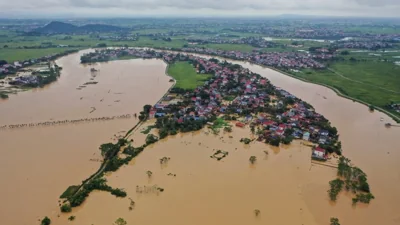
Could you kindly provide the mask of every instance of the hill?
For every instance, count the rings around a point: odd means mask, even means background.
[[[34,30],[34,32],[41,33],[72,33],[77,31],[78,27],[74,25],[66,23],[55,21],[53,21],[45,26]]]
[[[90,24],[82,26],[77,26],[62,22],[54,21],[52,22],[51,22],[45,26],[32,31],[32,33],[47,34],[56,34],[54,33],[61,34],[79,33],[100,32],[111,32],[122,31],[126,29],[127,28],[123,28],[115,26],[110,25],[98,24]]]

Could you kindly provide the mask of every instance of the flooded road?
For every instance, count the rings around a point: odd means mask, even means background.
[[[400,144],[400,128],[385,128],[384,123],[394,121],[380,112],[369,112],[368,107],[337,96],[333,91],[324,87],[303,82],[269,69],[246,63],[239,64],[270,79],[273,84],[286,90],[311,104],[338,128],[345,155],[367,173],[372,192],[376,198],[368,205],[360,204],[352,208],[351,197],[342,193],[335,204],[329,201],[327,193],[329,180],[335,179],[336,169],[311,164],[310,148],[296,142],[289,146],[273,147],[258,143],[253,143],[247,146],[239,142],[240,138],[251,136],[249,129],[235,128],[231,134],[211,135],[204,131],[170,137],[149,147],[128,165],[113,173],[106,176],[109,185],[115,188],[124,188],[128,194],[128,198],[118,199],[106,192],[93,192],[82,206],[58,217],[59,211],[57,199],[67,186],[78,183],[98,168],[99,162],[90,161],[91,157],[99,160],[98,145],[111,140],[114,134],[129,129],[137,122],[133,119],[119,120],[96,123],[0,131],[2,176],[7,182],[0,187],[0,194],[5,204],[1,205],[0,216],[1,224],[33,224],[37,219],[47,215],[53,220],[53,224],[111,224],[119,217],[123,218],[130,224],[164,224],[168,225],[185,224],[295,224],[320,225],[329,224],[329,217],[338,217],[341,224],[364,225],[374,225],[378,224],[393,225],[400,224]],[[104,116],[138,112],[144,104],[156,102],[170,86],[169,78],[164,75],[165,65],[161,60],[142,60],[116,61],[94,66],[99,73],[94,80],[100,82],[95,85],[89,85],[81,90],[75,89],[92,78],[90,67],[78,66],[79,56],[72,55],[59,60],[59,64],[64,68],[62,76],[58,82],[41,91],[21,93],[0,104],[1,115],[0,124],[23,121]],[[136,186],[157,186],[164,188],[164,192],[136,193]],[[229,155],[219,162],[209,157],[218,149],[228,151]],[[138,145],[144,141],[145,135],[137,131],[132,137]],[[171,157],[167,165],[159,165],[161,157]],[[253,166],[249,162],[249,156],[257,156],[257,161]],[[134,209],[129,211],[130,198],[136,202]],[[67,218],[71,215],[76,216],[76,221],[70,223]],[[146,171],[153,171],[152,178],[146,176]],[[96,111],[89,115],[90,107],[96,107]],[[261,211],[257,218],[254,213],[256,209]],[[49,111],[42,110],[48,104]],[[177,176],[168,176],[169,172]]]

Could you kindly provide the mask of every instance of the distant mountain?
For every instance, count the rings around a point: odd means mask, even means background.
[[[72,33],[77,31],[78,27],[74,25],[66,23],[55,21],[54,21],[41,28],[37,28],[34,32],[41,33]]]
[[[111,32],[122,31],[126,29],[127,28],[123,28],[115,26],[110,25],[98,24],[90,24],[82,26],[77,26],[63,22],[53,21],[45,26],[34,30],[33,32],[36,33],[44,34],[59,33],[67,34],[72,33],[78,33],[99,32]]]

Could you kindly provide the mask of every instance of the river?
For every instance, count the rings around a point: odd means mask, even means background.
[[[109,142],[117,135],[123,134],[138,122],[132,117],[128,119],[119,119],[107,121],[39,127],[10,129],[0,130],[1,156],[0,160],[1,168],[0,174],[3,180],[0,190],[0,197],[4,203],[0,208],[0,223],[14,225],[31,225],[45,216],[56,216],[58,205],[57,199],[69,185],[78,184],[99,168],[101,158],[98,148],[102,143]],[[168,78],[165,74],[165,63],[160,60],[144,60],[116,61],[86,66],[79,64],[80,56],[83,52],[71,55],[58,59],[56,63],[64,68],[58,81],[49,85],[42,89],[37,89],[21,92],[16,95],[11,95],[8,100],[0,102],[0,125],[19,124],[23,123],[91,118],[139,113],[144,105],[150,103],[155,103],[161,98],[171,85]],[[80,90],[75,89],[89,80],[98,82]],[[92,66],[99,71],[94,74],[89,71]],[[97,108],[91,114],[93,107]]]
[[[338,128],[345,156],[367,173],[372,192],[376,197],[369,205],[359,204],[354,208],[351,203],[351,197],[342,192],[336,203],[330,203],[327,193],[329,180],[335,178],[336,169],[311,164],[309,148],[297,142],[291,145],[275,148],[259,143],[246,146],[239,142],[239,138],[251,136],[248,129],[235,128],[231,134],[222,133],[217,136],[209,134],[205,130],[196,133],[173,136],[148,148],[128,165],[113,173],[106,176],[109,186],[123,188],[136,203],[133,211],[129,210],[129,198],[118,199],[106,192],[93,192],[84,204],[69,214],[58,216],[57,198],[69,185],[78,183],[96,169],[99,163],[89,161],[90,157],[99,159],[98,146],[111,138],[118,132],[129,129],[136,121],[132,119],[82,124],[0,131],[0,135],[3,171],[1,175],[6,182],[0,189],[3,205],[0,211],[0,222],[7,224],[29,224],[46,215],[52,218],[54,224],[70,224],[66,217],[76,216],[75,224],[111,224],[120,216],[130,224],[278,224],[329,224],[329,217],[338,217],[342,224],[365,225],[383,224],[388,225],[400,224],[400,195],[398,191],[400,187],[400,127],[385,128],[384,123],[389,122],[393,123],[392,119],[380,112],[369,112],[368,107],[338,96],[330,89],[291,78],[270,69],[247,63],[239,62],[243,66],[268,78],[273,84],[286,90],[311,104]],[[115,61],[94,66],[100,70],[96,79],[99,83],[80,90],[75,89],[91,77],[89,68],[78,64],[78,57],[77,53],[58,60],[64,69],[58,82],[41,91],[27,91],[0,104],[2,114],[14,122],[91,116],[89,107],[96,107],[97,116],[138,112],[143,104],[156,102],[170,86],[169,79],[164,75],[165,65],[161,60],[143,60]],[[160,193],[136,193],[136,185],[158,185],[166,190]],[[108,95],[109,89],[129,96],[117,95],[121,105],[112,110],[99,103],[102,98],[114,107],[115,98]],[[43,101],[38,94],[59,107],[52,106],[53,113],[40,113],[43,109],[33,101]],[[229,155],[220,161],[209,158],[216,149],[228,151]],[[144,141],[145,135],[137,132],[132,137],[138,145]],[[160,165],[159,159],[165,156],[172,158],[167,165]],[[248,160],[251,155],[257,156],[257,162],[252,166]],[[138,80],[142,80],[141,87],[131,88]],[[90,99],[84,105],[79,98],[86,96]],[[108,85],[102,79],[116,79]],[[154,173],[149,179],[146,174],[149,169]],[[255,209],[262,211],[257,218],[254,214]],[[0,124],[9,123],[6,119],[0,118]],[[11,104],[18,113],[7,108]],[[90,88],[97,89],[81,95]],[[13,101],[25,102],[29,107],[25,105]],[[177,176],[167,176],[168,172]],[[126,75],[123,80],[117,78]]]

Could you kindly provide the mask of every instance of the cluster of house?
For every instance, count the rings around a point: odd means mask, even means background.
[[[389,104],[389,107],[399,113],[400,113],[400,103],[392,103],[394,104]]]
[[[220,50],[204,48],[199,48],[196,47],[192,48],[182,48],[182,51],[213,55],[240,60],[246,60],[261,65],[279,68],[313,68],[320,69],[325,68],[325,65],[315,60],[315,58],[324,59],[332,58],[334,55],[327,53],[319,53],[314,55],[300,52],[261,52],[255,51],[251,52],[229,51]]]
[[[97,39],[98,38],[101,41],[105,40],[114,41],[136,41],[138,40],[138,36],[126,35],[98,35]]]
[[[189,38],[185,40],[192,44],[246,44],[259,48],[267,48],[274,47],[278,46],[278,44],[270,41],[268,41],[261,37],[250,37],[235,39],[229,39],[218,37],[213,37],[215,38],[199,39]]]
[[[205,59],[197,56],[161,51],[154,51],[142,49],[113,49],[111,50],[101,50],[91,53],[91,57],[109,55],[117,56],[122,51],[128,51],[130,55],[146,58],[161,58],[168,63],[173,63],[177,61],[190,61],[198,73],[214,74],[213,77],[192,91],[184,91],[180,97],[188,100],[178,106],[176,96],[170,94],[150,109],[149,118],[156,118],[171,115],[179,124],[187,121],[206,120],[212,116],[227,115],[236,115],[241,118],[245,118],[236,124],[241,127],[249,125],[262,128],[258,140],[283,139],[289,136],[294,138],[301,139],[322,145],[333,144],[337,141],[335,135],[315,124],[329,123],[324,117],[315,112],[313,108],[290,93],[272,85],[268,80],[238,65],[226,64],[220,64],[216,59]],[[313,150],[313,158],[324,160],[327,156],[324,149],[318,147]],[[234,98],[227,101],[229,96]],[[187,109],[195,109],[190,111]]]
[[[49,55],[37,58],[20,61],[16,61],[12,63],[7,63],[3,65],[0,65],[0,74],[13,74],[17,72],[17,71],[21,69],[38,63],[47,62],[53,60],[57,58],[73,52],[75,52],[78,50],[68,50],[66,51],[61,53],[49,54]]]
[[[339,48],[343,48],[362,49],[374,50],[388,48],[392,48],[394,47],[392,43],[385,42],[379,41],[346,41],[344,42],[338,42],[334,45],[337,46]]]
[[[22,76],[16,77],[11,81],[8,83],[11,85],[35,85],[39,84],[39,80],[38,76],[32,75],[28,75],[30,76]]]
[[[395,33],[393,34],[375,34],[366,32],[352,31],[346,31],[342,29],[333,27],[323,27],[317,26],[307,25],[307,28],[294,28],[291,26],[276,26],[266,25],[260,24],[260,26],[238,26],[231,28],[227,29],[234,32],[239,32],[259,34],[263,34],[267,36],[281,38],[292,38],[313,39],[332,40],[336,40],[349,37],[362,39],[375,40],[386,41],[391,42],[400,40],[400,35]]]

